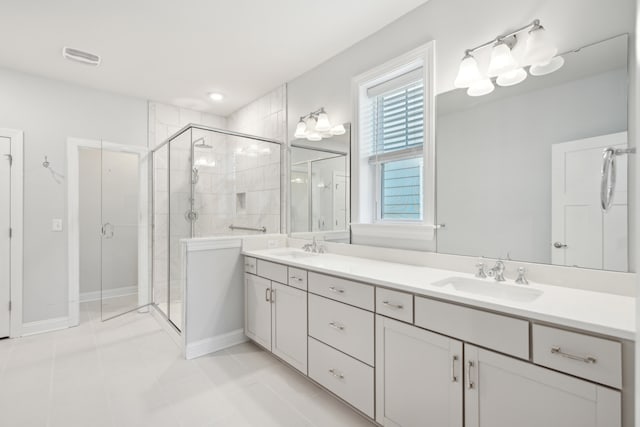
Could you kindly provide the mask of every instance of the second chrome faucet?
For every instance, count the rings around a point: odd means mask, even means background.
[[[479,278],[483,278],[492,277],[495,281],[500,282],[506,281],[504,274],[506,266],[502,260],[498,259],[495,264],[491,269],[487,270],[485,264],[481,259],[476,265],[476,269],[475,277]],[[518,275],[515,281],[516,284],[528,284],[528,281],[525,276],[526,270],[524,267],[519,267],[517,271],[518,271]]]

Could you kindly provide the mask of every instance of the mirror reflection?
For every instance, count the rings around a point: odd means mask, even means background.
[[[437,222],[447,226],[437,232],[437,251],[443,253],[511,259],[521,261],[620,271],[629,271],[629,220],[627,200],[627,166],[630,155],[621,153],[617,157],[616,186],[611,207],[605,212],[601,205],[601,171],[606,148],[623,149],[627,147],[627,76],[628,36],[622,35],[564,54],[565,66],[552,74],[530,78],[516,86],[496,89],[493,93],[480,97],[469,97],[464,90],[455,90],[437,96],[436,140],[437,182]]]
[[[350,124],[344,124],[346,133],[318,141],[310,141],[306,139],[295,139],[291,144],[290,165],[290,193],[291,237],[309,239],[315,236],[319,239],[337,242],[349,243],[350,201],[349,191],[350,185],[349,160],[350,138]]]

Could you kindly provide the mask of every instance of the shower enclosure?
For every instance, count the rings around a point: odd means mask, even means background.
[[[152,263],[153,302],[177,329],[182,329],[183,307],[182,261],[181,240],[191,238],[270,233],[280,233],[281,204],[281,144],[275,140],[192,124],[185,127],[153,150],[152,161],[153,178],[152,183],[153,206],[152,223],[153,248]]]

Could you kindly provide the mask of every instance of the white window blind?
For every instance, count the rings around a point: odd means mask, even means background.
[[[367,97],[364,107],[361,111],[361,123],[365,124],[362,141],[367,145],[363,150],[369,158],[369,164],[376,169],[378,217],[383,220],[421,220],[423,216],[423,179],[424,113],[424,93],[423,70],[420,68],[367,89]]]

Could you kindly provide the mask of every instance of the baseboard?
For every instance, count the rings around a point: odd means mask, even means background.
[[[237,330],[221,335],[187,344],[185,350],[185,357],[187,360],[196,358],[201,356],[219,351],[224,349],[247,341],[248,339],[244,334],[244,329],[237,329]]]
[[[25,336],[43,333],[58,330],[65,329],[71,326],[69,324],[70,319],[67,317],[61,317],[57,318],[25,323],[24,322],[21,328],[21,336]]]
[[[123,287],[100,291],[84,292],[80,293],[79,301],[82,303],[83,302],[98,301],[96,300],[106,299],[125,296],[135,294],[138,292],[138,287],[135,285],[131,286]]]

